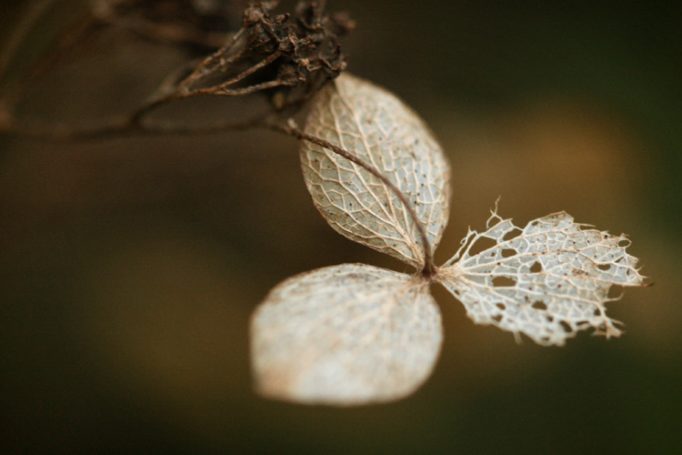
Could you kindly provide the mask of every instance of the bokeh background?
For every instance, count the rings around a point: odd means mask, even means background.
[[[127,138],[85,143],[54,143],[0,136],[0,417],[0,445],[5,453],[113,452],[179,453],[682,453],[682,322],[681,235],[682,108],[679,58],[682,53],[681,12],[677,3],[587,2],[566,6],[556,2],[330,1],[330,7],[349,11],[359,25],[345,45],[351,71],[392,89],[424,117],[441,142],[453,166],[452,216],[437,256],[445,260],[455,249],[468,226],[481,227],[499,195],[501,213],[521,222],[561,209],[599,228],[628,233],[654,287],[628,290],[622,300],[610,305],[610,315],[626,323],[626,336],[610,341],[583,334],[563,348],[542,348],[495,329],[471,324],[460,305],[442,290],[433,288],[443,313],[445,337],[441,358],[430,380],[415,395],[394,404],[346,409],[300,406],[263,400],[252,393],[248,357],[248,317],[270,288],[286,277],[318,267],[359,261],[403,270],[403,266],[335,234],[315,212],[301,178],[294,139],[258,131],[198,137]],[[125,32],[110,30],[99,35],[29,90],[18,113],[31,121],[93,124],[134,107],[184,58],[177,50],[143,41]],[[250,107],[238,101],[207,100],[179,104],[160,113],[189,123],[244,116]],[[78,2],[57,2],[22,49],[14,76],[83,6]],[[5,39],[27,2],[12,1],[0,6],[0,37]]]

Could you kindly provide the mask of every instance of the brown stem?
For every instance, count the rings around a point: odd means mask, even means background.
[[[153,111],[175,100],[189,97],[192,95],[180,95],[175,92],[169,94],[159,98],[153,99],[140,106],[130,114],[126,122],[137,127],[141,127],[145,116],[149,114]]]
[[[273,62],[282,55],[282,52],[278,50],[269,55],[257,63],[251,66],[234,77],[222,83],[215,87],[218,90],[226,89],[228,87],[243,80],[257,71]]]
[[[134,136],[149,136],[175,134],[180,135],[189,135],[210,134],[231,131],[249,130],[255,128],[263,128],[288,135],[303,141],[307,141],[325,148],[338,155],[356,164],[380,180],[402,203],[416,227],[424,250],[424,263],[421,271],[424,276],[429,277],[434,275],[436,268],[433,260],[432,249],[424,227],[419,219],[416,211],[402,191],[387,177],[373,166],[351,152],[325,140],[305,133],[290,122],[286,125],[271,119],[266,114],[262,114],[240,123],[231,123],[227,122],[209,125],[191,126],[146,122],[142,122],[143,114],[135,122],[128,118],[112,122],[93,128],[72,128],[62,125],[44,129],[32,127],[23,127],[11,124],[4,132],[8,134],[34,138],[42,140],[93,140]],[[157,106],[164,103],[158,103],[150,106]]]
[[[214,67],[218,67],[223,69],[233,61],[242,55],[245,49],[242,49],[231,57],[227,56],[243,36],[244,30],[243,28],[238,31],[230,38],[228,43],[208,56],[203,59],[197,66],[178,86],[178,91],[183,92],[189,92],[192,86],[197,84],[208,74],[212,74]]]
[[[291,123],[285,124],[267,120],[264,115],[239,123],[226,123],[204,126],[184,126],[145,122],[145,117],[156,109],[172,101],[203,95],[237,96],[277,87],[291,85],[290,82],[277,79],[237,89],[229,89],[228,87],[242,80],[275,60],[281,55],[279,51],[274,52],[248,69],[218,86],[192,90],[191,86],[202,79],[215,66],[221,67],[229,64],[232,59],[228,54],[239,39],[239,31],[232,39],[230,43],[208,57],[187,77],[182,81],[169,93],[151,100],[139,107],[124,118],[112,121],[94,128],[74,128],[61,125],[46,129],[16,125],[11,115],[0,104],[0,132],[42,139],[71,140],[92,140],[137,135],[180,134],[204,134],[232,130],[242,130],[257,127],[262,127],[319,145],[356,164],[380,180],[402,203],[416,227],[424,250],[424,262],[421,274],[427,277],[432,276],[436,270],[433,260],[432,249],[425,230],[414,208],[402,191],[377,169],[352,153],[323,139],[306,134]]]
[[[292,85],[288,82],[277,79],[237,89],[226,89],[219,90],[213,87],[203,89],[199,89],[189,92],[183,93],[177,91],[157,99],[153,99],[132,112],[128,122],[134,125],[140,125],[145,117],[155,110],[173,101],[201,96],[243,96],[273,88]]]
[[[99,140],[138,136],[184,135],[182,136],[214,134],[231,131],[241,131],[255,128],[262,123],[268,113],[264,113],[242,122],[226,122],[204,125],[190,126],[158,122],[145,122],[133,123],[128,118],[116,120],[94,127],[75,127],[64,125],[53,125],[48,128],[43,127],[11,124],[7,128],[0,124],[0,132],[8,135],[32,138],[37,140],[58,141],[80,141]]]
[[[93,15],[99,23],[129,31],[144,38],[159,42],[173,44],[188,44],[201,46],[209,48],[220,48],[225,43],[226,35],[222,33],[201,30],[194,28],[189,24],[179,23],[159,23],[143,18],[127,17],[118,13],[114,4],[108,0],[101,0],[93,3],[91,10]]]
[[[280,87],[291,86],[293,83],[278,79],[275,79],[245,87],[233,89],[225,88],[216,88],[212,87],[204,89],[199,89],[188,94],[189,96],[202,95],[234,96],[242,96],[273,88]]]
[[[9,107],[13,107],[21,98],[26,90],[32,86],[35,82],[45,75],[60,62],[66,59],[73,52],[80,47],[79,44],[87,43],[91,35],[98,29],[100,25],[93,16],[87,13],[77,21],[67,28],[58,36],[48,52],[44,52],[30,67],[26,74],[20,77],[11,79],[3,90],[3,99],[5,104]]]
[[[421,271],[424,276],[429,277],[433,276],[436,272],[436,268],[433,260],[432,249],[424,227],[418,217],[417,213],[405,195],[391,180],[370,164],[360,158],[352,153],[332,143],[325,140],[308,134],[300,130],[291,122],[284,124],[265,121],[255,126],[261,126],[277,132],[283,133],[294,137],[300,140],[304,140],[325,148],[342,157],[356,164],[383,182],[400,201],[408,212],[409,215],[416,227],[424,250],[424,263]]]
[[[173,44],[191,44],[213,48],[219,48],[224,44],[226,35],[221,33],[202,32],[186,27],[174,25],[158,24],[153,22],[133,19],[127,19],[120,17],[114,16],[112,17],[98,17],[99,20],[107,25],[122,28],[140,36],[141,37],[164,43]]]

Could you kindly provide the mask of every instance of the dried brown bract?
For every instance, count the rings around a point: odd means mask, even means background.
[[[240,15],[243,5],[236,1],[226,0],[98,0],[93,3],[92,13],[97,20],[104,23],[129,29],[138,35],[149,40],[182,46],[189,54],[198,57],[221,47],[229,33],[233,32],[240,27]]]
[[[274,107],[280,111],[290,107],[297,107],[319,89],[325,82],[338,76],[346,67],[346,59],[341,50],[339,39],[353,29],[354,23],[344,14],[329,15],[324,12],[323,3],[314,1],[300,1],[293,13],[276,14],[274,10],[278,2],[254,2],[244,11],[242,28],[234,34],[231,40],[199,64],[185,80],[180,83],[180,92],[189,93],[198,91],[209,94],[226,95],[243,95],[262,91],[268,95]]]
[[[340,47],[340,38],[354,29],[354,22],[344,13],[326,14],[324,1],[299,1],[292,13],[276,13],[277,1],[249,2],[245,9],[241,10],[242,1],[216,0],[97,0],[81,28],[65,31],[66,38],[56,53],[40,63],[38,71],[20,79],[22,83],[0,93],[0,100],[4,100],[9,119],[0,123],[0,132],[43,138],[66,139],[90,139],[132,134],[191,134],[257,127],[272,127],[266,120],[283,114],[292,115],[328,81],[337,77],[346,68],[346,59]],[[14,121],[13,115],[14,107],[38,76],[46,74],[67,48],[77,47],[94,30],[100,29],[102,24],[125,29],[143,37],[190,51],[189,56],[205,56],[203,60],[191,59],[166,77],[153,93],[135,109],[125,115],[93,128],[80,128],[64,125],[44,128]],[[244,96],[252,94],[264,94],[270,102],[268,110],[253,118],[192,127],[147,121],[148,115],[159,107],[173,101],[198,96]],[[17,43],[33,28],[45,7],[30,14],[16,33],[10,44]],[[7,68],[18,45],[13,45],[0,62],[0,80]]]

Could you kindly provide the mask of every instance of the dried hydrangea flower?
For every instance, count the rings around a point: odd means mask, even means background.
[[[431,282],[439,282],[463,303],[470,318],[480,324],[492,324],[517,336],[523,334],[542,345],[561,345],[579,331],[591,328],[607,337],[620,335],[617,323],[605,315],[610,286],[641,286],[644,279],[637,269],[637,259],[627,253],[628,239],[575,223],[571,216],[562,212],[539,218],[520,228],[493,212],[483,232],[469,231],[456,254],[433,273],[420,273],[426,259],[425,249],[438,244],[447,222],[450,192],[448,165],[437,142],[417,115],[386,90],[345,73],[315,95],[305,129],[307,133],[353,153],[379,171],[390,184],[326,147],[305,141],[300,153],[305,182],[320,213],[336,231],[355,241],[392,256],[416,268],[417,273],[410,275],[362,264],[346,264],[324,268],[290,278],[273,289],[254,314],[251,327],[253,367],[257,390],[267,397],[299,402],[350,405],[396,400],[411,393],[430,375],[440,349],[442,334],[440,312],[428,290]],[[492,240],[494,245],[473,255],[472,248],[482,239]],[[424,228],[426,242],[419,238],[417,222]],[[402,201],[411,203],[415,218]]]

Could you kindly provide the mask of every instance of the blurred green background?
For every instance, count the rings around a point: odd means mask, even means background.
[[[329,1],[330,8],[348,10],[359,24],[345,45],[351,71],[393,90],[424,117],[440,140],[453,166],[452,216],[438,255],[441,261],[453,253],[468,225],[481,228],[496,198],[501,195],[500,213],[521,222],[561,209],[599,228],[628,233],[653,288],[628,290],[621,301],[610,304],[610,315],[626,323],[625,337],[608,341],[583,334],[563,348],[541,348],[493,328],[472,325],[461,306],[442,290],[433,288],[442,310],[446,342],[432,378],[415,395],[394,404],[346,409],[290,405],[261,399],[251,391],[248,354],[248,316],[273,285],[296,273],[343,262],[361,262],[401,269],[405,267],[335,234],[316,213],[301,179],[295,140],[259,131],[200,137],[130,138],[67,145],[0,136],[0,386],[2,393],[0,444],[6,453],[112,452],[179,453],[682,453],[682,280],[680,276],[682,190],[681,13],[679,3],[587,2],[561,6],[559,2],[371,1]],[[180,53],[119,31],[106,31],[31,88],[18,113],[32,121],[94,124],[138,104],[183,57]],[[249,106],[227,100],[204,100],[171,107],[164,114],[189,123],[243,116]],[[21,51],[17,71],[79,10],[76,2],[57,2]],[[4,40],[26,2],[14,1],[0,6],[0,36]]]

